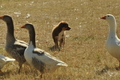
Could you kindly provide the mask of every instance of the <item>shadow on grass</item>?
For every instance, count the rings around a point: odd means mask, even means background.
[[[105,73],[108,73],[110,71],[120,71],[120,67],[111,68],[107,66],[101,70],[96,71],[97,76],[98,75],[101,75]]]
[[[57,46],[55,46],[49,47],[49,50],[54,51],[60,51],[60,48],[56,47]]]

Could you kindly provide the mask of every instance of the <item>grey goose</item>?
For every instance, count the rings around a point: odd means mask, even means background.
[[[19,72],[18,70],[19,74],[23,63],[26,61],[24,57],[24,51],[28,45],[26,42],[19,40],[16,39],[14,35],[14,26],[13,21],[11,17],[7,15],[3,15],[5,16],[1,16],[0,19],[1,19],[6,22],[7,28],[6,40],[6,44],[5,49],[8,54],[10,54],[10,56],[12,56],[15,60],[16,58],[16,62],[17,60],[19,64]]]

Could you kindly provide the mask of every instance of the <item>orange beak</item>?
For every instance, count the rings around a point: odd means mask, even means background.
[[[0,19],[3,19],[4,16],[0,16]]]
[[[25,25],[24,25],[20,28],[25,28]]]
[[[102,19],[106,19],[106,16],[102,17],[100,18]]]

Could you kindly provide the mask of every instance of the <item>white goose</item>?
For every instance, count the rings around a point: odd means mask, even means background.
[[[117,37],[116,30],[117,27],[115,17],[113,15],[109,14],[107,14],[107,15],[101,18],[101,19],[105,19],[109,24],[109,33],[108,38],[106,43],[106,47],[109,53],[119,61],[119,69],[120,67],[120,39]]]
[[[15,59],[7,57],[4,56],[0,54],[0,73],[2,73],[1,69],[3,68],[6,63],[11,61],[15,61]]]
[[[36,49],[35,38],[35,33],[34,26],[30,24],[26,24],[20,28],[24,28],[28,30],[30,39],[29,41],[29,45],[26,49],[24,53],[25,58],[28,63],[32,66],[34,67],[41,72],[41,76],[42,78],[42,74],[48,72],[53,72],[60,66],[69,66],[67,64],[60,60],[52,56],[47,52],[41,49],[37,48]]]
[[[41,76],[42,78],[42,74],[48,72],[53,72],[60,66],[69,66],[67,64],[60,60],[52,56],[47,52],[41,49],[37,48],[36,49],[35,38],[35,33],[34,26],[30,24],[26,24],[23,26],[21,27],[24,28],[28,30],[30,39],[29,41],[29,45],[25,50],[24,55],[26,60],[30,65],[34,67],[41,72]]]

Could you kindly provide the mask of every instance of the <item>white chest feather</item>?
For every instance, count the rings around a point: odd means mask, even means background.
[[[118,39],[114,38],[108,38],[107,42],[106,43],[106,47],[109,53],[113,56],[117,58],[120,58],[120,41]]]
[[[31,64],[33,55],[33,50],[34,48],[31,42],[30,44],[26,49],[24,53],[25,58],[28,63]]]

